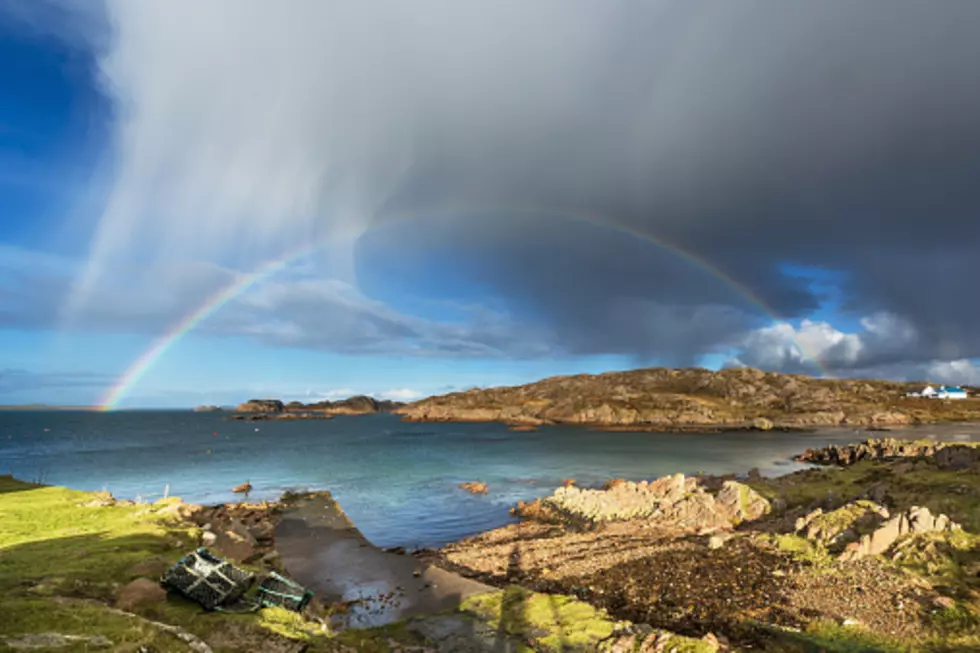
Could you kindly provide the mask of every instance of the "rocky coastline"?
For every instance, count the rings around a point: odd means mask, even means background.
[[[980,421],[980,398],[951,401],[913,398],[907,395],[925,384],[870,380],[840,379],[819,379],[801,375],[771,373],[749,368],[735,368],[722,370],[649,368],[601,374],[554,377],[521,386],[469,390],[420,400],[394,409],[406,421],[439,422],[443,421],[500,422],[514,426],[575,425],[613,430],[683,431],[794,430],[844,426],[875,429],[942,422]]]
[[[521,522],[418,555],[446,568],[499,588],[516,584],[533,591],[573,595],[619,619],[699,639],[710,650],[847,651],[925,651],[980,650],[980,460],[973,445],[889,440],[825,449],[832,452],[877,451],[877,455],[858,458],[845,454],[805,454],[800,457],[836,466],[838,460],[849,461],[843,468],[812,468],[773,479],[751,474],[747,478],[673,475],[642,482],[610,481],[604,489],[580,489],[570,484],[534,501],[519,503],[512,511]],[[654,636],[623,637],[620,650],[657,650]]]
[[[162,650],[375,651],[489,653],[493,651],[722,652],[756,650],[784,653],[867,651],[891,653],[980,650],[980,458],[973,444],[883,439],[801,453],[814,467],[775,478],[675,474],[642,481],[612,479],[600,488],[580,488],[569,478],[548,495],[514,506],[515,523],[434,550],[382,552],[364,538],[328,493],[285,494],[281,501],[200,506],[169,497],[150,504],[114,499],[111,495],[25,484],[0,476],[0,514],[14,540],[0,530],[0,607],[4,615],[53,614],[40,633],[18,626],[0,639],[15,650],[48,640],[80,644],[138,642],[150,649],[167,632],[194,646]],[[185,600],[168,596],[154,580],[180,556],[200,545],[251,570],[278,571],[315,590],[318,598],[300,613],[265,608],[261,615],[200,615]],[[64,628],[64,610],[85,609],[95,625],[114,615],[124,620],[121,631]],[[488,486],[473,480],[460,489],[483,495]]]
[[[902,459],[931,461],[940,469],[968,469],[980,465],[980,443],[945,443],[926,440],[914,441],[903,441],[892,439],[870,439],[863,442],[841,446],[833,445],[818,449],[808,449],[794,459],[798,461],[824,465],[850,466],[862,461],[893,461]]]

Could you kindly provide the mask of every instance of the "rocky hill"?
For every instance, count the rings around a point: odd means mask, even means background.
[[[764,372],[749,368],[734,368],[715,372],[699,368],[648,368],[629,371],[554,377],[521,386],[469,390],[421,400],[394,410],[409,421],[498,421],[518,425],[563,424],[590,425],[621,429],[658,430],[693,429],[706,426],[722,428],[790,428],[847,425],[880,426],[949,421],[980,421],[980,398],[949,401],[907,398],[905,393],[922,388],[923,383],[906,383],[876,380],[828,379]]]
[[[332,401],[325,401],[306,404],[299,402],[292,402],[286,405],[286,410],[292,412],[306,412],[313,411],[339,415],[352,414],[350,415],[368,414],[391,411],[403,405],[402,403],[388,400],[377,400],[369,396],[357,395],[342,400]]]

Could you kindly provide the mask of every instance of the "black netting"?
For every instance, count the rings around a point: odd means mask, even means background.
[[[258,597],[263,604],[269,606],[281,606],[291,610],[299,611],[312,599],[313,593],[296,583],[277,574],[273,573],[261,583],[258,589]]]
[[[236,599],[246,591],[254,578],[251,573],[238,569],[203,548],[186,556],[168,570],[163,579],[164,583],[210,610]]]

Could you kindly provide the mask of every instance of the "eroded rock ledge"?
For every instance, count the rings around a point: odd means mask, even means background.
[[[747,485],[731,480],[725,480],[714,495],[698,478],[676,474],[648,482],[621,481],[612,483],[605,490],[583,489],[572,486],[558,488],[551,496],[530,503],[520,502],[512,512],[518,516],[541,521],[551,521],[593,526],[608,522],[635,519],[659,520],[677,527],[702,531],[729,529],[746,520],[758,519],[772,510],[770,502]]]

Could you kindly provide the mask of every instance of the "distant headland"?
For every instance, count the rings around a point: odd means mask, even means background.
[[[502,422],[522,431],[543,425],[581,425],[617,430],[683,431],[801,429],[835,426],[886,427],[942,422],[980,422],[980,397],[974,389],[965,388],[960,399],[941,399],[918,396],[926,384],[877,380],[815,378],[803,375],[772,373],[750,368],[734,368],[712,371],[701,368],[647,368],[628,371],[553,377],[521,386],[469,390],[424,399],[393,409],[407,421],[433,422],[446,421]]]
[[[0,404],[0,411],[98,411],[100,407],[94,406],[84,406],[56,405],[39,403],[36,404],[4,405]]]

